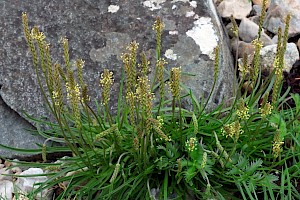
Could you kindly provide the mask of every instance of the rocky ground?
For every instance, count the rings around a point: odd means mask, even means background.
[[[300,94],[300,63],[299,59],[300,39],[300,14],[296,8],[300,6],[300,2],[295,0],[288,1],[289,5],[281,1],[274,0],[272,4],[268,3],[267,8],[266,20],[264,24],[265,29],[262,38],[264,45],[261,52],[261,59],[262,67],[268,69],[272,69],[273,62],[276,50],[277,34],[277,27],[282,26],[284,17],[288,13],[292,13],[292,18],[290,26],[289,38],[285,58],[285,66],[283,91],[286,91],[289,85],[291,88],[290,93],[296,93]],[[251,55],[254,51],[254,47],[250,42],[255,39],[258,28],[258,19],[262,9],[262,0],[254,0],[250,2],[247,0],[215,0],[216,7],[227,29],[232,42],[231,42],[234,55],[238,54],[238,59],[242,58],[244,54]],[[19,194],[31,191],[34,183],[45,181],[47,178],[41,177],[16,178],[12,175],[42,174],[44,170],[36,168],[22,169],[17,166],[7,170],[7,168],[15,163],[1,160],[0,165],[0,190],[0,194],[8,200],[15,199],[15,194],[20,193]],[[232,31],[232,24],[229,19],[232,14],[237,22],[239,29],[239,39],[236,39]],[[49,195],[49,191],[45,191],[42,195],[42,197],[37,197],[37,199],[47,199],[46,195]],[[19,192],[15,191],[14,185],[21,189]],[[292,107],[293,105],[293,101],[288,101]],[[19,196],[19,199],[25,199],[27,198]],[[12,176],[5,176],[5,174],[9,174]]]
[[[300,16],[297,10],[299,6],[299,1],[294,0],[290,1],[282,1],[276,0],[271,3],[271,0],[269,0],[266,6],[266,17],[263,26],[264,29],[262,35],[263,46],[260,59],[262,69],[268,71],[272,68],[275,55],[278,35],[277,34],[278,27],[282,27],[284,31],[284,21],[287,14],[290,13],[292,17],[290,22],[289,37],[285,57],[284,76],[282,94],[291,86],[290,93],[296,93],[300,94],[300,63],[299,59],[300,39]],[[260,14],[262,9],[262,0],[253,0],[251,5],[248,0],[223,0],[225,1],[214,0],[218,11],[228,32],[230,38],[234,57],[236,54],[241,64],[243,55],[247,54],[250,59],[254,52],[254,47],[251,42],[257,35]],[[234,37],[232,29],[233,26],[230,19],[229,19],[232,14],[238,25],[239,38]],[[293,107],[295,106],[293,100],[287,100],[288,104]]]

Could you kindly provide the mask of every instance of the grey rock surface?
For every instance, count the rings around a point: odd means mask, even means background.
[[[52,60],[62,62],[62,49],[58,41],[65,35],[69,40],[71,63],[77,58],[81,58],[85,61],[84,72],[84,79],[88,86],[91,99],[101,99],[101,94],[99,84],[100,75],[105,67],[114,73],[115,83],[111,91],[115,94],[118,92],[122,63],[120,56],[130,41],[135,40],[140,44],[140,50],[145,51],[153,67],[155,63],[155,35],[152,29],[152,25],[158,15],[165,22],[166,27],[162,35],[162,55],[166,55],[168,63],[168,68],[181,66],[182,71],[196,75],[194,76],[183,76],[183,83],[190,88],[199,100],[204,96],[206,98],[212,88],[214,71],[213,50],[219,42],[221,46],[219,77],[211,99],[208,105],[208,110],[221,103],[222,99],[228,99],[232,96],[234,83],[233,63],[227,38],[224,34],[222,26],[215,9],[212,0],[198,1],[175,0],[171,1],[162,0],[140,1],[133,1],[103,0],[99,1],[89,0],[54,0],[50,1],[30,0],[17,1],[1,0],[0,5],[1,11],[0,16],[1,22],[0,33],[4,36],[0,38],[0,65],[0,82],[2,86],[0,94],[6,104],[24,118],[23,110],[35,117],[50,117],[40,91],[37,86],[36,77],[33,70],[31,59],[22,30],[21,15],[23,11],[27,12],[30,26],[38,25],[40,30],[44,32],[51,45]],[[111,108],[116,109],[117,95],[111,95]],[[9,137],[6,132],[1,132],[0,137]]]
[[[33,135],[29,132],[24,129],[34,129],[34,127],[30,124],[17,113],[6,105],[0,96],[0,135],[1,141],[0,143],[6,146],[17,147],[15,148],[31,149],[38,148],[37,143],[43,143],[44,139]],[[0,148],[0,157],[11,158],[16,156],[21,157],[26,155],[8,150]]]

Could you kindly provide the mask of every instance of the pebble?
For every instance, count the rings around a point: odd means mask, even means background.
[[[241,22],[238,31],[239,29],[239,35],[241,39],[245,42],[251,42],[255,39],[256,39],[258,32],[259,26],[255,23],[247,18],[243,18]],[[261,38],[264,46],[271,45],[273,44],[272,40],[266,33],[262,32],[262,36]]]
[[[48,180],[46,176],[35,176],[33,177],[18,177],[17,182],[16,180],[16,185],[21,191],[26,193],[30,192],[34,189],[38,187],[38,186],[34,184],[38,183],[42,183]],[[30,168],[20,173],[20,175],[37,175],[42,174],[44,173],[42,169],[38,168]],[[49,190],[43,190],[41,193],[37,194],[36,199],[44,200],[48,197],[46,196],[51,197],[50,192]]]
[[[8,180],[1,180],[0,183],[0,196],[2,197],[1,199],[3,198],[7,200],[12,200],[13,196],[14,188],[13,182]]]
[[[263,2],[263,0],[252,0],[253,4],[255,5],[262,6]],[[269,8],[271,1],[272,0],[267,0],[266,8]]]
[[[230,17],[232,14],[235,19],[240,19],[244,18],[248,15],[249,15],[252,9],[252,3],[247,0],[224,0],[218,5],[217,9],[219,13],[222,17]]]

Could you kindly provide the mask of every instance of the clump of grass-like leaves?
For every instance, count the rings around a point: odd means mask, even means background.
[[[114,81],[112,72],[104,69],[99,84],[102,89],[102,99],[96,101],[97,110],[93,110],[88,95],[88,87],[84,82],[82,74],[84,62],[78,58],[75,63],[78,74],[76,78],[70,67],[67,38],[62,39],[65,60],[64,67],[57,63],[52,63],[48,45],[42,32],[35,28],[30,33],[25,12],[23,18],[24,31],[33,60],[33,65],[37,73],[39,85],[56,123],[30,118],[38,124],[47,125],[48,129],[38,129],[39,133],[45,137],[46,143],[40,147],[44,162],[35,164],[20,162],[21,166],[35,166],[47,169],[48,180],[32,193],[37,193],[46,188],[60,187],[63,191],[54,198],[83,199],[184,199],[190,196],[197,199],[296,199],[300,196],[296,188],[299,180],[300,127],[299,123],[300,99],[299,94],[291,95],[296,104],[296,108],[282,109],[287,95],[279,96],[282,82],[283,57],[287,41],[287,33],[290,15],[287,19],[284,34],[278,38],[278,48],[273,70],[268,78],[264,80],[260,76],[259,53],[261,46],[260,33],[254,43],[256,49],[253,68],[245,61],[239,68],[242,75],[235,99],[231,106],[225,108],[221,105],[209,113],[205,109],[206,103],[200,103],[189,93],[185,94],[180,80],[183,68],[177,67],[168,72],[165,68],[166,62],[160,55],[161,34],[164,26],[160,18],[156,20],[154,26],[157,42],[157,62],[155,66],[155,82],[151,83],[148,78],[149,62],[142,52],[141,57],[142,63],[137,64],[138,43],[132,41],[123,55],[123,75],[120,85],[117,114],[113,114],[109,108],[110,90]],[[47,163],[47,155],[53,152],[72,152],[73,156],[63,158],[55,163]],[[181,99],[183,98],[190,98],[194,106],[192,110],[181,109]],[[219,48],[216,48],[214,83],[217,81],[219,64]],[[240,93],[243,83],[247,80],[252,93]],[[65,143],[64,147],[45,146],[48,141]],[[165,99],[165,82],[169,87],[170,99]],[[46,82],[47,90],[42,89],[41,79]],[[155,97],[159,100],[157,104],[153,104]],[[157,193],[155,198],[153,193],[154,188]],[[125,98],[121,97],[124,90]],[[268,101],[270,94],[272,101]]]

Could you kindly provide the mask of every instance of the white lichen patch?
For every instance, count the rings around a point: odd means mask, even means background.
[[[148,7],[151,11],[157,10],[162,8],[162,6],[160,4],[164,3],[166,0],[146,0],[148,1],[144,1],[143,4],[144,7]]]
[[[176,9],[177,7],[178,6],[174,5],[172,6],[172,10]]]
[[[172,60],[176,60],[177,58],[177,54],[174,54],[173,50],[171,49],[167,49],[164,55],[165,55],[165,57]]]
[[[189,2],[191,7],[196,8],[197,6],[197,2],[196,1],[192,1],[190,2]]]
[[[115,13],[121,8],[117,5],[110,5],[108,8],[108,12],[113,13]]]
[[[186,17],[191,17],[195,15],[195,12],[191,11],[186,12],[186,16],[185,14]]]
[[[199,15],[195,14],[197,15],[194,15],[194,19],[196,19],[196,20],[200,18]]]
[[[218,44],[218,37],[215,32],[214,27],[211,21],[211,18],[205,17],[201,17],[201,18],[195,21],[194,23],[194,27],[186,32],[187,36],[191,37],[200,48],[201,52],[207,55],[211,58],[209,59],[214,59],[214,49]]]
[[[172,30],[174,31],[169,31],[169,34],[172,35],[178,35],[178,31]]]

